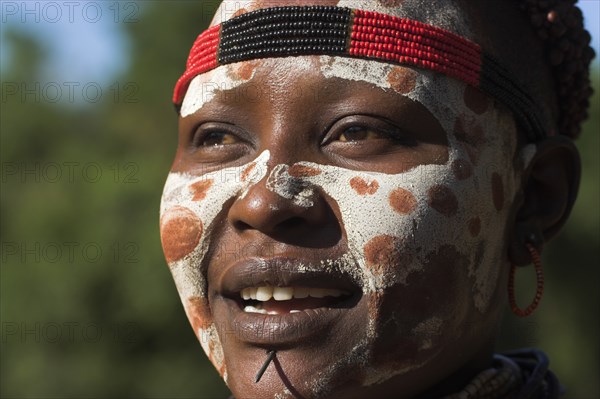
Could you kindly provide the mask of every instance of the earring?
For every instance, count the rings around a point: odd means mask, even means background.
[[[536,294],[531,304],[524,310],[518,307],[516,303],[514,286],[516,267],[515,263],[511,263],[511,267],[509,276],[508,287],[509,302],[513,313],[520,317],[526,317],[532,314],[539,304],[543,293],[544,285],[544,279],[540,255],[534,246],[528,243],[524,243],[531,256],[531,259],[535,267],[537,284]]]

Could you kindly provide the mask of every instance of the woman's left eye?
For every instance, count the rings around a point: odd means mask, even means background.
[[[387,135],[375,130],[358,126],[349,128],[342,132],[338,138],[339,142],[353,142],[374,139],[387,138]]]

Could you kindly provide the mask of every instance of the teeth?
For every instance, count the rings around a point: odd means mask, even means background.
[[[263,309],[254,307],[254,306],[249,305],[244,307],[244,311],[250,313],[255,313],[272,315],[276,315],[279,314],[275,311],[267,311]]]
[[[261,308],[260,305],[257,307],[250,305],[248,305],[244,307],[244,312],[251,313],[257,313],[262,314],[275,315],[279,314],[278,312],[274,311],[265,311],[267,310]],[[294,313],[298,313],[302,311],[294,309],[289,311],[290,314]]]
[[[327,290],[325,289],[318,288],[314,289],[311,289],[309,292],[309,296],[317,298],[322,298],[326,296],[326,294]]]
[[[248,305],[244,307],[244,312],[253,313],[267,314],[267,311],[263,309],[260,309],[250,305]]]
[[[244,300],[250,300],[251,298],[251,292],[249,292],[253,289],[249,288],[246,288],[241,291],[241,295]]]
[[[258,287],[257,291],[256,292],[256,300],[261,301],[267,301],[271,299],[273,292],[273,287],[267,287],[269,286],[265,287]]]
[[[299,299],[308,297],[321,298],[329,296],[332,297],[338,297],[349,294],[346,292],[341,290],[329,288],[318,288],[296,287],[281,287],[264,286],[260,287],[249,287],[244,289],[239,293],[243,300],[256,300],[264,302],[272,299],[279,301],[291,300],[293,298],[297,298]]]
[[[273,288],[273,298],[277,301],[281,301],[288,300],[292,299],[294,291],[295,290],[291,287],[277,287]]]
[[[344,292],[341,291],[336,289],[327,289],[325,295],[325,296],[329,296],[338,297],[344,295]]]

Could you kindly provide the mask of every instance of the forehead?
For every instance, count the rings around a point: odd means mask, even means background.
[[[363,103],[364,108],[372,108],[374,103],[383,106],[396,103],[401,104],[406,102],[407,97],[422,81],[420,70],[373,61],[350,58],[312,55],[277,58],[265,58],[226,65],[193,78],[182,105],[182,116],[186,116],[205,105],[209,106],[213,103],[240,108],[263,108],[268,102],[274,111],[291,112],[300,101],[303,107],[309,105],[318,107],[326,104],[330,106],[352,99],[353,104]]]
[[[460,0],[311,0],[246,0],[242,1],[236,0],[224,0],[217,10],[210,26],[217,25],[241,14],[264,8],[290,6],[331,6],[344,7],[382,13],[402,18],[408,18],[439,27],[450,31],[474,41],[474,36],[469,26],[469,22],[466,14],[463,10]]]

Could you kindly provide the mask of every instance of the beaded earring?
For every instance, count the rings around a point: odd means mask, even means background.
[[[529,243],[525,243],[525,245],[530,254],[533,263],[535,268],[537,285],[536,292],[533,300],[527,308],[523,310],[516,305],[514,282],[515,280],[516,266],[513,262],[511,265],[508,283],[508,293],[510,306],[513,313],[520,317],[526,317],[531,315],[538,306],[542,296],[544,288],[544,278],[540,254],[533,245]]]

